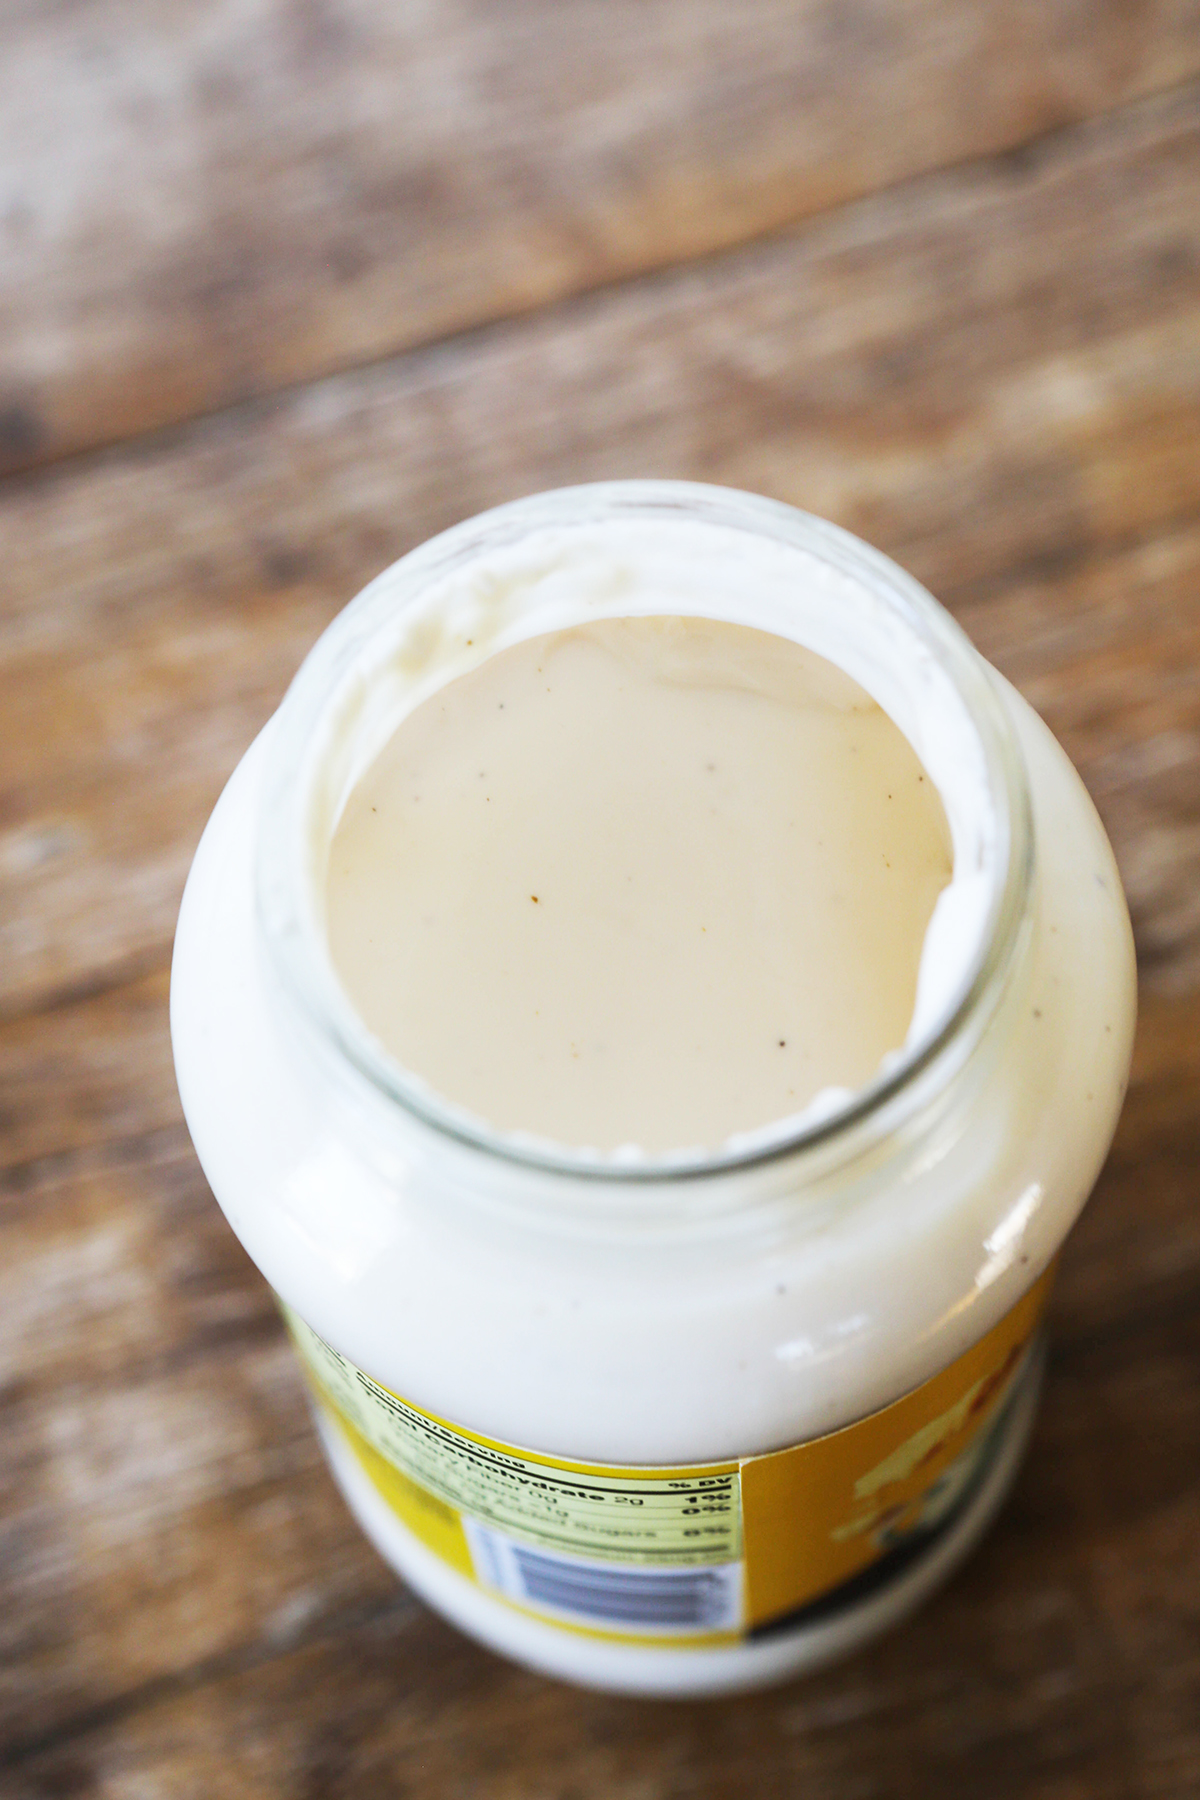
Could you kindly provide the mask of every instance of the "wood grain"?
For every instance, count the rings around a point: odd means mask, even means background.
[[[125,1143],[178,1145],[184,1130],[167,1040],[168,970],[164,965],[141,977],[112,986],[87,999],[14,1019],[0,1030],[0,1166],[13,1184],[29,1184],[81,1161],[81,1153],[95,1152],[95,1163],[107,1148]]]
[[[1096,0],[1084,9],[1025,0],[921,0],[898,11],[888,0],[746,0],[734,8],[715,0],[468,0],[389,7],[374,0],[90,0],[70,7],[20,4],[6,8],[0,87],[0,466],[17,467],[144,430],[751,238],[920,171],[1005,148],[1200,74],[1200,12],[1194,0]]]
[[[1170,662],[1175,699],[1133,708],[1106,692],[1124,783],[1112,806],[1138,830],[1118,843],[1138,904],[1139,937],[1165,978],[1193,979],[1200,966],[1194,895],[1200,848],[1187,784],[1195,769],[1196,697],[1183,680],[1196,632],[1195,539],[1175,531],[1161,571],[1152,550],[1103,571],[1104,557],[1200,515],[1200,465],[1194,452],[1200,396],[1200,87],[1080,130],[1032,160],[940,175],[709,267],[619,289],[570,310],[506,326],[471,344],[412,356],[189,427],[172,440],[12,483],[0,495],[0,549],[7,577],[0,609],[0,896],[0,1006],[12,1013],[165,957],[186,865],[217,790],[322,624],[380,567],[429,532],[490,503],[545,485],[643,471],[756,487],[837,519],[894,553],[952,605],[969,601],[974,629],[1003,612],[1005,584],[1017,582],[1017,617],[1037,606],[1076,621],[1078,657],[1104,584],[1151,685]],[[1065,705],[1055,716],[1070,751],[1086,764],[1094,749]],[[1034,697],[1051,710],[1050,675]],[[1118,584],[1142,575],[1132,598]]]
[[[793,1800],[937,1800],[1182,1800],[1200,1790],[1200,88],[1197,2],[862,0],[563,0],[380,7],[375,0],[88,0],[66,7],[15,1],[0,20],[0,467],[0,613],[0,1796],[13,1800]],[[904,1631],[811,1681],[715,1705],[637,1704],[573,1692],[494,1660],[422,1609],[368,1550],[326,1475],[270,1295],[218,1213],[186,1140],[165,1021],[170,939],[186,865],[220,786],[323,624],[382,565],[458,517],[535,488],[639,473],[754,487],[840,520],[912,567],[1050,722],[1082,770],[1111,833],[1132,902],[1144,985],[1134,1075],[1111,1159],[1063,1259],[1046,1404],[1031,1459],[999,1527],[961,1575]]]
[[[992,585],[986,599],[965,593],[954,602],[957,615],[984,654],[1003,670],[1047,720],[1080,769],[1114,842],[1133,917],[1142,983],[1181,991],[1200,983],[1200,610],[1194,602],[1200,580],[1200,528],[1190,526],[1111,555],[1087,558],[1076,568]]]

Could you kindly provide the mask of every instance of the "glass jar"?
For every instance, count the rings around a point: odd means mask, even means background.
[[[467,522],[412,553],[371,584],[327,630],[227,786],[199,846],[180,912],[172,980],[172,1027],[181,1097],[200,1160],[231,1225],[278,1295],[311,1383],[323,1446],[350,1507],[385,1559],[433,1605],[489,1645],[564,1678],[635,1693],[694,1694],[753,1686],[820,1663],[892,1623],[947,1576],[992,1518],[1014,1475],[1032,1423],[1040,1368],[1040,1322],[1056,1256],[1105,1159],[1127,1078],[1136,998],[1129,920],[1109,845],[1081,782],[1046,728],[911,576],[842,531],[772,501],[690,483],[625,482],[532,497]],[[334,975],[322,929],[324,868],[341,804],[400,717],[471,663],[514,642],[590,618],[664,611],[723,618],[793,637],[845,666],[905,730],[946,803],[963,890],[907,1044],[865,1090],[706,1152],[602,1154],[490,1129],[393,1063],[355,1015]]]

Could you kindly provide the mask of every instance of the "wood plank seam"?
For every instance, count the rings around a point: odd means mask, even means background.
[[[26,1017],[68,1010],[73,1006],[132,985],[169,967],[172,947],[170,941],[164,941],[118,959],[108,966],[96,970],[87,976],[67,982],[46,992],[33,1007],[15,1006],[8,1000],[0,999],[0,1028]]]
[[[990,170],[1032,184],[1060,151],[1069,151],[1122,121],[1149,118],[1172,103],[1200,102],[1200,77],[1159,88],[1112,108],[1055,125],[1002,149],[964,156],[796,216],[750,236],[696,254],[606,278],[528,307],[511,309],[442,336],[416,340],[383,354],[339,363],[310,376],[257,391],[140,432],[18,464],[0,472],[0,493],[40,485],[43,479],[106,465],[130,455],[149,457],[187,442],[191,429],[209,422],[266,416],[273,405],[354,376],[404,365],[415,370],[437,366],[433,359],[499,341],[535,319],[570,319],[614,292],[647,292],[687,273],[729,268],[744,259],[748,268],[755,251],[827,228],[833,222],[858,215],[950,180],[974,178]]]
[[[422,1616],[424,1609],[411,1591],[396,1584],[395,1591],[377,1600],[344,1607],[299,1627],[292,1637],[251,1642],[202,1660],[187,1670],[167,1673],[70,1716],[47,1731],[0,1743],[0,1772],[12,1771],[35,1760],[40,1755],[154,1707],[161,1702],[262,1667],[300,1649],[337,1638],[346,1632],[412,1623]]]
[[[150,1165],[191,1155],[191,1141],[185,1124],[180,1122],[111,1138],[101,1138],[83,1147],[48,1152],[39,1156],[0,1167],[0,1194],[13,1198],[32,1196],[53,1185],[94,1174]]]

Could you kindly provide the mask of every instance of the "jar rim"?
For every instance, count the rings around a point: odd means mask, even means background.
[[[377,576],[338,614],[307,654],[271,724],[260,810],[255,882],[258,919],[280,987],[326,1068],[349,1079],[374,1112],[530,1173],[579,1178],[613,1187],[694,1181],[842,1148],[849,1155],[870,1137],[895,1130],[976,1043],[1001,998],[1028,909],[1034,858],[1031,804],[1023,758],[992,672],[956,622],[918,581],[881,552],[836,525],[779,501],[729,488],[683,481],[631,480],[580,485],[527,496],[471,517],[421,544]],[[952,682],[980,739],[998,830],[996,875],[977,949],[937,1029],[836,1107],[809,1122],[779,1120],[710,1149],[629,1154],[566,1145],[525,1132],[500,1130],[443,1096],[389,1055],[358,1016],[336,975],[314,901],[307,794],[322,723],[334,695],[369,642],[436,581],[492,551],[549,527],[590,525],[624,519],[701,521],[737,529],[804,551],[862,585],[900,614]]]

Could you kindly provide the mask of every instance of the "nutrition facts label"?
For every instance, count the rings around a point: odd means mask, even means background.
[[[517,1541],[596,1560],[666,1568],[733,1563],[742,1555],[741,1491],[738,1465],[714,1465],[701,1471],[657,1468],[645,1472],[569,1464],[518,1453],[462,1431],[424,1413],[388,1391],[330,1347],[290,1309],[284,1309],[296,1345],[322,1393],[380,1456],[420,1489],[445,1503],[466,1519],[479,1521]]]
[[[954,1362],[883,1409],[820,1437],[724,1463],[646,1467],[575,1463],[489,1439],[429,1414],[388,1390],[326,1343],[300,1317],[283,1307],[298,1350],[323,1408],[367,1479],[406,1530],[451,1569],[509,1602],[563,1625],[627,1641],[713,1644],[788,1619],[822,1596],[829,1597],[904,1543],[920,1549],[953,1521],[993,1452],[1011,1400],[1036,1364],[1035,1333],[1054,1275],[1050,1267],[999,1322]]]

